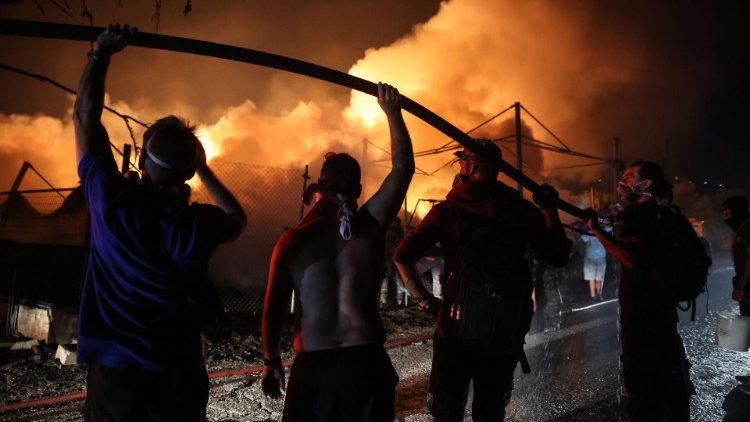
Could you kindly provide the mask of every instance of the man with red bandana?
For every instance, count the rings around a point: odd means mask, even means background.
[[[401,96],[395,88],[381,83],[378,87],[378,102],[387,118],[391,135],[392,169],[376,193],[359,207],[357,200],[361,193],[361,171],[356,159],[345,153],[327,153],[317,184],[306,197],[317,202],[299,223],[284,233],[276,244],[271,260],[262,320],[262,331],[265,368],[262,378],[262,387],[265,394],[274,398],[279,398],[286,378],[279,354],[283,324],[293,292],[297,311],[292,344],[297,354],[291,369],[282,421],[393,421],[395,416],[395,389],[398,377],[384,348],[385,332],[378,306],[386,232],[402,204],[415,169],[411,141],[401,113]]]
[[[438,313],[433,343],[433,358],[430,382],[428,406],[436,421],[463,421],[470,380],[474,386],[472,413],[474,420],[503,420],[513,387],[513,372],[520,358],[525,334],[528,330],[532,313],[531,284],[528,263],[522,258],[529,243],[540,259],[551,266],[562,267],[569,261],[567,243],[557,210],[557,192],[548,185],[543,185],[534,197],[541,210],[520,196],[518,192],[497,180],[501,161],[501,151],[492,141],[479,139],[474,151],[464,150],[456,153],[461,168],[453,187],[444,201],[434,206],[416,229],[409,233],[396,250],[395,261],[409,291],[421,308]],[[447,330],[450,295],[453,271],[463,244],[476,233],[486,229],[501,227],[495,236],[506,244],[510,256],[495,258],[513,260],[519,277],[526,277],[529,289],[521,297],[521,313],[518,324],[511,335],[492,333],[481,339],[466,339]],[[424,252],[439,242],[443,253],[446,277],[443,293],[444,303],[427,292],[415,273],[414,264]],[[482,319],[485,315],[463,315],[462,318]]]

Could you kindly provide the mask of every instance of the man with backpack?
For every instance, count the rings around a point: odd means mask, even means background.
[[[677,327],[678,318],[676,308],[676,302],[696,296],[705,283],[707,268],[710,263],[690,224],[675,207],[661,206],[672,201],[672,189],[659,165],[649,161],[637,161],[627,167],[618,186],[618,193],[625,208],[617,240],[602,229],[595,214],[591,209],[588,225],[610,255],[622,265],[622,272],[619,292],[620,318],[620,336],[623,352],[621,357],[624,381],[629,400],[628,411],[633,422],[646,421],[690,421],[689,397],[694,391],[688,372],[689,365]],[[680,277],[671,277],[674,272],[680,273]],[[684,258],[692,253],[692,259]]]
[[[568,253],[566,239],[557,211],[557,192],[548,185],[542,186],[533,198],[542,210],[520,196],[518,192],[497,180],[501,161],[501,150],[491,141],[479,139],[473,151],[466,149],[456,153],[461,168],[446,199],[433,207],[417,228],[408,234],[398,247],[395,254],[396,264],[409,291],[421,309],[437,313],[437,321],[433,344],[433,359],[430,381],[428,405],[436,421],[462,421],[468,396],[469,383],[473,381],[474,390],[472,414],[474,420],[503,420],[513,387],[513,372],[522,355],[524,338],[529,329],[532,314],[531,275],[523,254],[529,243],[542,261],[560,267],[567,263]],[[414,265],[421,255],[439,241],[443,253],[446,276],[442,290],[443,302],[427,292],[414,270]]]

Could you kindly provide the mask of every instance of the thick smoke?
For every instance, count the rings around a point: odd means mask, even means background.
[[[245,12],[228,5],[192,12],[191,21],[165,17],[161,31],[277,52],[344,69],[359,58],[349,72],[372,81],[384,81],[466,131],[518,101],[575,150],[610,158],[612,136],[622,136],[622,158],[626,161],[638,158],[660,159],[664,154],[664,139],[678,139],[691,128],[685,116],[695,115],[701,92],[694,81],[710,81],[709,70],[699,59],[680,50],[673,61],[662,47],[669,41],[659,37],[666,21],[672,31],[693,15],[683,11],[674,15],[639,13],[639,6],[606,6],[596,2],[528,2],[457,0],[441,3],[438,10],[397,22],[371,16],[390,17],[401,2],[381,2],[370,17],[343,4],[313,13],[316,19],[303,18],[313,7],[288,5],[273,6],[274,25],[245,19]],[[388,127],[374,97],[352,93],[311,80],[234,63],[219,63],[211,59],[131,48],[115,58],[108,76],[108,92],[114,96],[113,107],[147,122],[170,112],[190,119],[215,162],[231,162],[286,169],[300,173],[284,177],[284,185],[301,192],[301,169],[309,163],[313,182],[325,151],[348,151],[363,162],[365,197],[375,191],[389,169]],[[33,163],[55,186],[77,185],[69,98],[64,100],[63,112],[40,106],[44,113],[0,113],[0,186],[9,186],[24,159]],[[581,170],[552,171],[548,169],[591,162],[525,147],[523,168],[534,180],[553,182],[575,199],[593,185],[612,187],[609,168],[602,166]],[[71,85],[83,67],[85,45],[35,40],[13,58],[30,66],[41,58],[32,55],[43,46],[54,45],[42,64],[32,68]],[[417,159],[417,168],[432,175],[416,175],[406,201],[411,212],[418,199],[442,199],[448,190],[456,168],[448,165],[453,155],[447,153]],[[273,175],[238,193],[252,214],[249,230],[268,220],[277,232],[294,223],[296,211],[281,219],[268,215],[281,208],[288,209],[290,199],[274,201],[274,195],[260,195],[274,185]],[[407,122],[417,151],[439,147],[451,140],[407,114]],[[471,135],[503,139],[514,134],[512,109]],[[560,145],[529,114],[523,114],[524,134],[554,145]],[[131,140],[121,120],[105,113],[105,125],[117,147]],[[514,143],[503,143],[505,159],[515,164]],[[392,22],[401,38],[377,29]],[[376,35],[343,35],[350,26]],[[30,110],[29,100],[18,94],[19,108]],[[674,77],[675,61],[691,65],[680,67],[682,77]],[[100,19],[119,20],[112,11],[99,14]],[[216,25],[232,29],[215,38]],[[43,187],[29,175],[27,188]],[[686,50],[700,35],[685,37]],[[285,6],[296,11],[294,16],[281,13]],[[417,211],[421,215],[429,208],[424,202]],[[344,22],[339,26],[327,24],[330,20]],[[37,85],[25,91],[39,93]],[[424,20],[409,31],[409,24]],[[136,128],[138,143],[143,129]]]

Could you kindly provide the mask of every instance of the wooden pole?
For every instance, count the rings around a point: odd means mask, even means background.
[[[522,137],[521,114],[521,108],[519,102],[514,102],[515,117],[515,121],[516,151],[517,159],[516,168],[520,174],[523,174],[522,147]],[[523,196],[523,187],[520,181],[521,180],[517,180],[517,188],[520,195]]]
[[[121,166],[121,174],[126,175],[129,169],[130,165],[131,145],[129,144],[124,144],[123,148]]]

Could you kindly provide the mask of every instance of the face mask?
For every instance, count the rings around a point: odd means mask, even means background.
[[[320,189],[319,191],[325,199],[322,200],[330,201],[339,206],[337,217],[339,221],[339,233],[342,238],[347,241],[352,238],[352,232],[351,221],[357,209],[356,199],[351,196],[345,195]]]
[[[644,181],[638,183],[632,186],[628,186],[624,183],[619,181],[618,185],[624,189],[630,190],[632,194],[637,195],[642,195],[651,197],[653,195],[649,192],[637,191],[635,188],[640,185],[646,182],[648,180],[644,180]]]
[[[344,240],[350,240],[352,236],[351,221],[354,213],[348,200],[351,199],[346,196],[341,194],[336,194],[337,201],[341,204],[338,212],[339,226],[339,233]],[[354,205],[356,211],[356,202]]]
[[[465,183],[467,183],[470,181],[470,177],[468,175],[464,174],[457,174],[454,178],[453,185],[452,185],[454,188]]]

